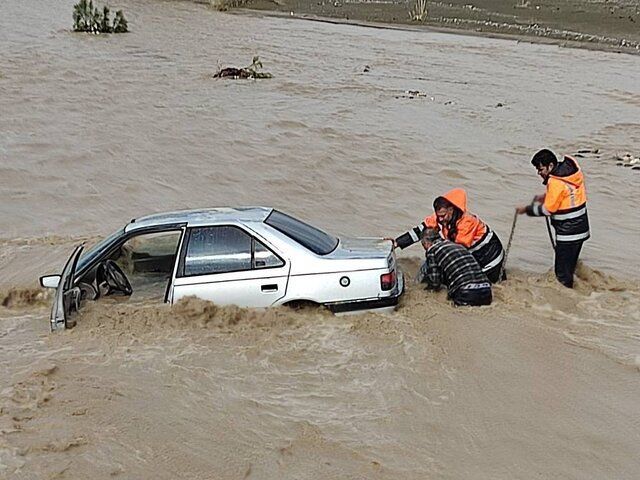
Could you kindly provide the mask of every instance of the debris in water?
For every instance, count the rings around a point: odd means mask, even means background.
[[[434,101],[435,99],[434,97],[430,96],[426,93],[418,90],[406,90],[405,89],[404,94],[395,96],[396,99],[405,98],[413,99],[416,98],[429,98],[429,100]]]
[[[600,152],[598,148],[583,148],[583,149],[576,150],[578,151],[574,154],[575,157],[580,158],[584,158],[590,156],[594,156],[597,158],[601,157],[600,156],[599,152]]]
[[[254,56],[252,63],[250,66],[242,68],[228,67],[222,69],[214,75],[214,78],[249,79],[247,78],[260,79],[272,78],[272,74],[259,71],[264,67],[258,56]]]
[[[629,167],[634,170],[640,170],[640,157],[633,157],[630,153],[626,153],[624,156],[616,155],[616,159],[617,161],[616,165],[620,166]]]

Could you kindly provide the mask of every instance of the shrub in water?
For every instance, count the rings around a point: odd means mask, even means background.
[[[109,17],[110,11],[108,7],[104,6],[102,12],[94,5],[92,0],[80,0],[74,7],[73,13],[74,27],[74,31],[79,32],[85,32],[97,34],[100,33],[124,33],[128,31],[128,24],[121,9],[117,11],[112,22]]]

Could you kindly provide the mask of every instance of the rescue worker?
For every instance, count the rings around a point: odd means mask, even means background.
[[[583,244],[590,236],[589,222],[586,204],[587,198],[583,174],[575,158],[566,155],[563,162],[559,162],[555,154],[546,148],[537,152],[530,161],[541,177],[546,188],[546,194],[536,196],[530,205],[517,207],[517,214],[526,214],[530,216],[550,216],[552,225],[555,230],[555,254],[554,271],[559,282],[569,288],[573,287],[574,275],[579,255]]]
[[[503,272],[503,279],[499,278],[504,258],[504,250],[498,235],[481,219],[467,211],[467,196],[464,189],[456,188],[435,199],[433,206],[435,213],[428,217],[420,224],[395,239],[388,239],[394,242],[394,247],[406,248],[418,241],[425,228],[437,228],[443,238],[466,247],[471,252],[478,263],[491,282],[495,283],[506,278]]]
[[[427,284],[426,289],[439,290],[444,284],[448,291],[448,298],[452,300],[456,306],[474,306],[489,305],[492,301],[491,283],[470,251],[461,245],[442,238],[438,229],[427,227],[422,233],[422,244],[426,252],[426,260],[421,269],[418,280]]]

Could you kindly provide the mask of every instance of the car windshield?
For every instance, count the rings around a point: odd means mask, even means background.
[[[83,268],[94,260],[104,249],[106,247],[113,243],[113,242],[124,234],[124,228],[119,229],[110,235],[88,249],[84,250],[79,260],[76,268],[76,272],[80,272]]]
[[[325,255],[333,251],[338,246],[338,239],[326,233],[319,229],[294,218],[279,211],[273,210],[264,222],[318,255]]]

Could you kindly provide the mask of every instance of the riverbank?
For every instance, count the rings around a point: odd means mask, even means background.
[[[553,43],[572,47],[611,50],[627,53],[640,53],[640,7],[637,3],[624,0],[606,1],[577,1],[545,0],[539,1],[457,0],[450,2],[426,2],[427,15],[423,22],[412,20],[411,11],[415,8],[413,2],[386,0],[372,1],[309,0],[251,0],[244,5],[253,10],[273,12],[304,19],[336,21],[343,23],[374,24],[397,27],[426,28],[447,31],[470,33],[498,37],[517,38],[538,43]]]

